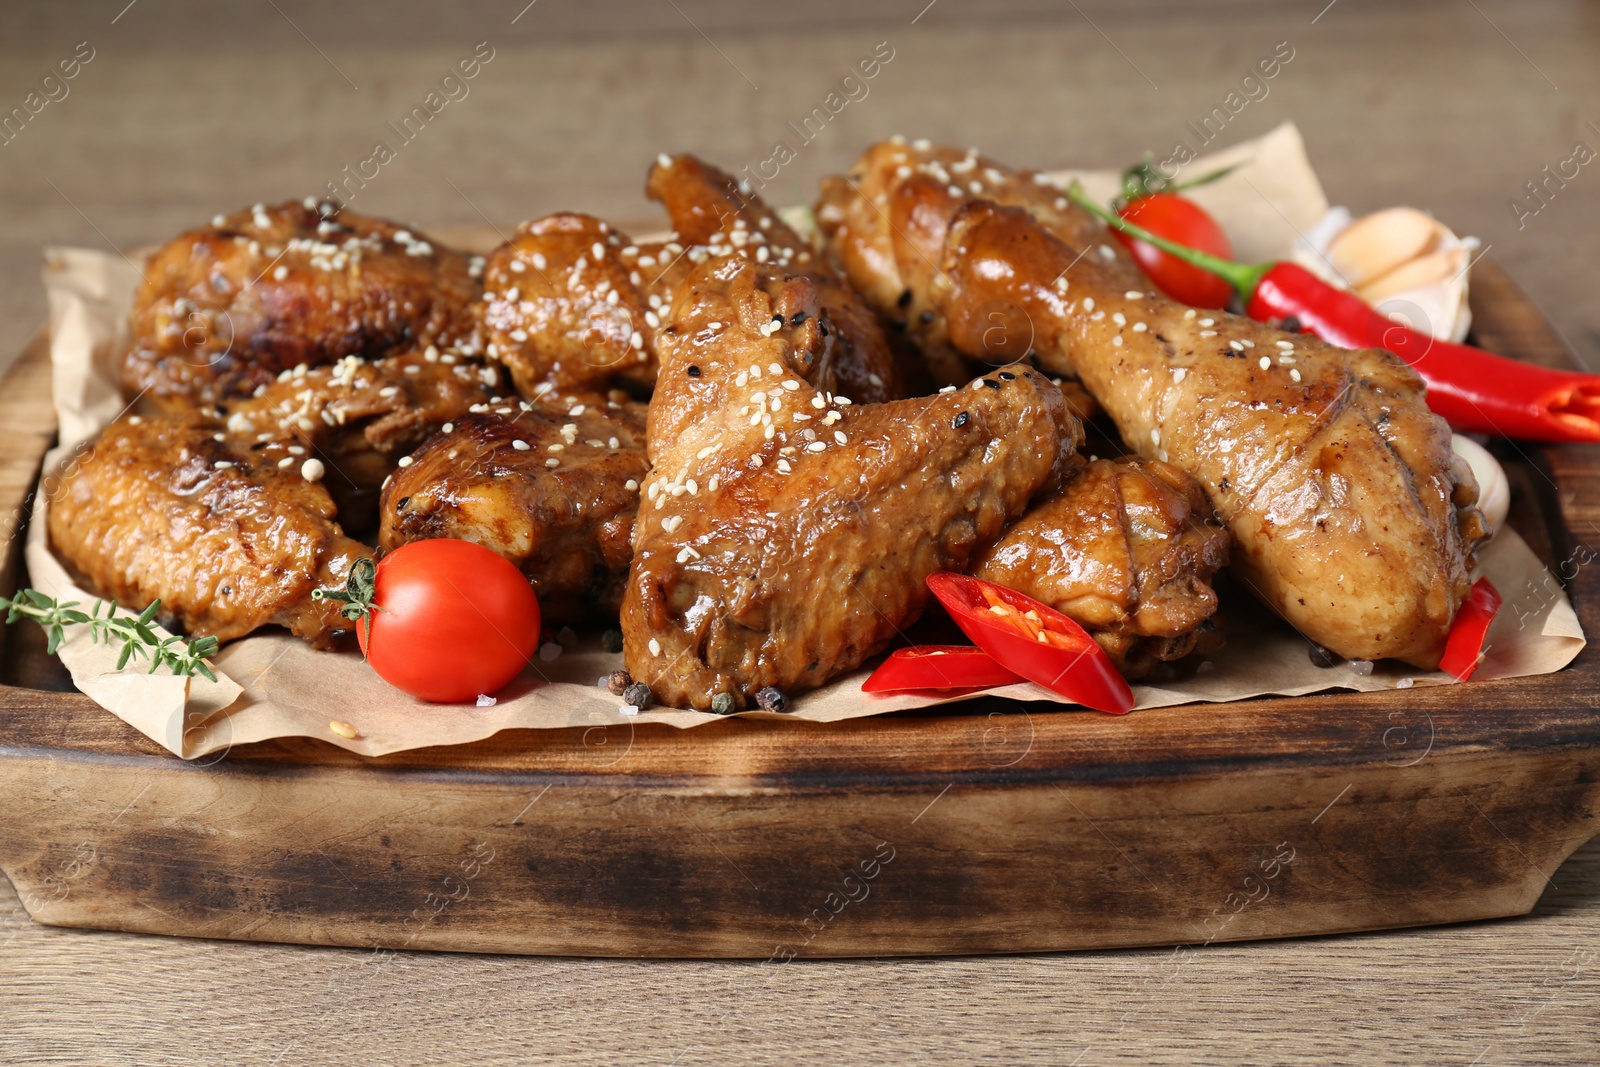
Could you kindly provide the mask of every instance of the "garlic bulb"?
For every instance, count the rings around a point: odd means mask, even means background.
[[[1479,488],[1478,506],[1483,513],[1492,535],[1502,527],[1509,511],[1510,499],[1509,481],[1501,465],[1485,448],[1469,437],[1457,434],[1452,437],[1452,449],[1471,467]]]
[[[1292,259],[1325,280],[1351,291],[1391,318],[1444,340],[1463,341],[1470,327],[1467,268],[1478,241],[1474,238],[1460,238],[1433,217],[1415,208],[1395,207],[1354,219],[1348,209],[1335,207],[1296,243]]]

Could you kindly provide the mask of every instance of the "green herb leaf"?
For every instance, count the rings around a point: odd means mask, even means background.
[[[0,597],[0,604],[7,612],[6,623],[12,623],[21,618],[31,618],[47,633],[47,650],[54,655],[66,640],[66,627],[83,625],[89,628],[91,642],[119,646],[117,669],[123,670],[130,661],[145,657],[151,659],[151,674],[164,665],[179,675],[201,674],[215,682],[216,676],[203,661],[217,651],[219,641],[211,636],[196,639],[191,647],[179,637],[158,638],[152,626],[160,606],[160,600],[152,602],[138,616],[117,616],[115,604],[96,599],[88,613],[78,610],[79,601],[58,602],[37,590],[23,589],[10,598]],[[101,607],[107,610],[102,618]]]

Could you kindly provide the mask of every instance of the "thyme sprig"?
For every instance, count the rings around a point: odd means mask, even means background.
[[[92,642],[121,646],[116,669],[121,670],[135,659],[149,658],[151,675],[166,665],[174,675],[191,676],[197,673],[213,682],[218,678],[205,661],[216,653],[219,643],[215,637],[202,637],[189,642],[178,636],[159,637],[151,627],[161,605],[159,600],[153,602],[139,615],[118,615],[116,605],[97,598],[87,614],[81,610],[79,601],[60,602],[34,589],[21,589],[12,598],[0,597],[0,610],[5,610],[7,625],[26,618],[36,622],[48,635],[48,652],[54,654],[65,640],[67,626],[84,625],[89,626]]]
[[[344,589],[319,588],[312,591],[312,599],[318,601],[338,601],[344,605],[339,610],[341,615],[348,620],[361,623],[366,637],[370,638],[371,612],[384,610],[375,603],[375,588],[376,562],[368,557],[359,557],[351,564]]]

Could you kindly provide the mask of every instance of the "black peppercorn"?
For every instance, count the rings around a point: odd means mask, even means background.
[[[779,713],[787,712],[787,699],[781,690],[774,687],[766,687],[755,694],[756,703],[763,710]]]
[[[621,695],[626,704],[634,706],[643,711],[649,709],[653,703],[653,693],[649,686],[642,683],[634,682],[626,687],[620,695]]]

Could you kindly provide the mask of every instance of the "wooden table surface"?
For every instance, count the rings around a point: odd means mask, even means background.
[[[760,164],[855,63],[886,41],[894,57],[767,190],[780,202],[807,201],[817,176],[843,165],[870,139],[896,132],[976,145],[1014,163],[1112,165],[1168,149],[1283,41],[1295,56],[1216,139],[1226,144],[1295,119],[1332,200],[1362,211],[1409,201],[1485,241],[1588,363],[1600,361],[1600,287],[1594,283],[1600,173],[1575,146],[1600,147],[1600,8],[1576,2],[1244,0],[1206,5],[1168,0],[949,0],[759,6],[735,0],[404,2],[367,6],[269,0],[228,8],[195,0],[98,0],[0,8],[0,117],[73,52],[94,57],[0,148],[0,353],[16,352],[46,314],[36,271],[48,243],[132,249],[243,203],[316,193],[355,164],[480,41],[494,52],[477,77],[351,201],[354,208],[435,225],[514,221],[567,207],[628,219],[651,214],[640,193],[646,163],[660,150],[693,150],[732,169]],[[1022,1063],[1593,1063],[1600,1058],[1600,844],[1592,844],[1558,870],[1534,916],[1515,921],[1293,942],[1014,958],[754,964],[596,961],[400,954],[188,941],[35,927],[0,880],[0,1061],[7,1064],[732,1063],[919,1061]],[[1527,182],[1545,181],[1543,202],[1528,199]]]

